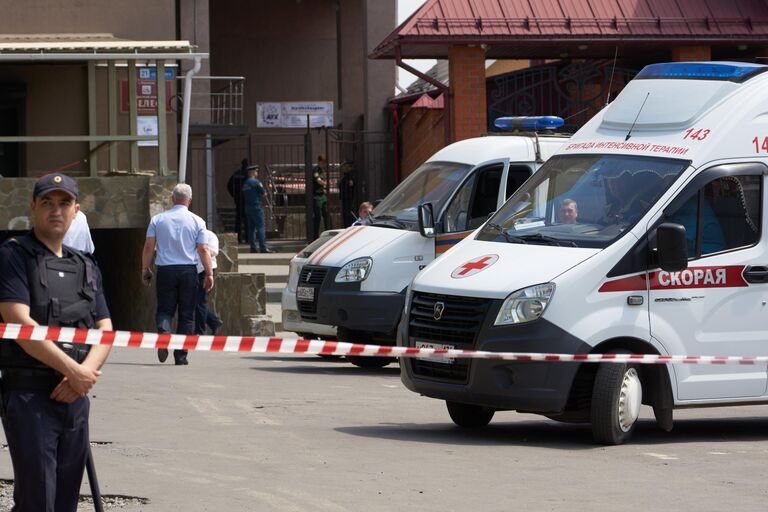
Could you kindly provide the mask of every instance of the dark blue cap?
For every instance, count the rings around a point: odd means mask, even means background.
[[[76,181],[67,175],[59,173],[51,173],[39,178],[35,184],[33,192],[33,199],[46,194],[50,192],[59,190],[67,193],[75,199],[77,199],[79,195],[79,190]]]

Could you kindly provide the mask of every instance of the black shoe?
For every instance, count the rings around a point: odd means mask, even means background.
[[[275,253],[275,251],[271,249],[267,248],[262,250],[261,249],[261,253]]]
[[[250,249],[250,253],[257,253],[260,251],[256,250],[258,249],[252,248]]]
[[[158,349],[157,353],[159,362],[164,363],[167,359],[169,354],[168,349]]]
[[[175,361],[175,365],[187,365],[189,364],[187,359],[185,358],[183,359],[177,360]]]

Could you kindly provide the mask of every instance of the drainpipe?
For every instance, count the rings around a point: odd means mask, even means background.
[[[448,86],[421,72],[402,61],[401,52],[401,48],[398,44],[395,48],[395,55],[396,65],[433,85],[443,94],[444,100],[444,141],[446,146],[451,143],[451,98]]]
[[[195,57],[194,62],[194,66],[186,73],[184,83],[183,104],[179,164],[179,183],[185,183],[186,179],[187,155],[189,132],[189,122],[191,105],[192,78],[201,68],[202,57]]]

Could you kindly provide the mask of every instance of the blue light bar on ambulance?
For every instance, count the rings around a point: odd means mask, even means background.
[[[556,116],[517,116],[515,117],[503,117],[497,118],[494,122],[494,126],[499,129],[506,130],[527,130],[550,129],[555,129],[564,125],[564,120]]]
[[[732,62],[677,62],[675,63],[666,63],[652,64],[643,68],[635,78],[640,79],[685,79],[742,82],[758,74],[768,70],[768,66],[755,64]]]

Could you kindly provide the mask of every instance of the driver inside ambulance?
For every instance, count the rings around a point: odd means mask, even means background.
[[[565,198],[560,204],[558,211],[558,221],[563,224],[573,224],[577,223],[578,213],[578,206],[575,200],[569,198]]]

